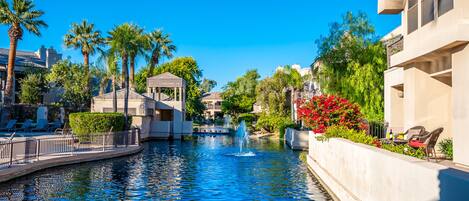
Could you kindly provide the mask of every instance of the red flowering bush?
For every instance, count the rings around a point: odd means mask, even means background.
[[[350,129],[358,130],[363,129],[365,125],[362,121],[363,115],[361,114],[359,106],[350,102],[346,99],[331,95],[323,95],[319,96],[315,96],[310,100],[297,100],[298,109],[297,110],[298,118],[303,121],[304,125],[312,129],[316,133],[324,133],[327,128],[335,125],[344,127]]]

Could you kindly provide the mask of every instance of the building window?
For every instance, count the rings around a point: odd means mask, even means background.
[[[441,16],[454,8],[454,3],[453,1],[455,0],[438,0],[439,4],[438,2],[438,16]]]
[[[407,24],[408,34],[412,33],[413,32],[418,29],[418,0],[409,0],[408,3],[407,20]]]
[[[422,23],[421,21],[422,27],[435,19],[434,0],[422,0],[421,3],[421,17]]]

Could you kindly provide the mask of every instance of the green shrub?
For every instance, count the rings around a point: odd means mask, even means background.
[[[338,126],[332,126],[327,129],[324,135],[320,135],[316,138],[321,141],[326,140],[330,138],[340,138],[347,139],[353,142],[358,143],[369,145],[384,149],[392,152],[406,155],[422,159],[425,157],[425,153],[423,149],[415,149],[406,144],[404,145],[388,144],[380,142],[377,138],[366,134],[365,131],[358,131]]]
[[[290,123],[286,122],[288,123],[282,124],[280,124],[278,130],[280,137],[283,138],[285,134],[285,130],[288,128],[300,129],[298,128],[300,127],[296,124],[292,122]]]
[[[274,133],[274,132],[279,133],[282,137],[282,132],[284,135],[284,130],[289,126],[295,125],[294,124],[289,117],[287,117],[272,115],[262,114],[259,118],[257,122],[256,127],[259,129],[263,129],[269,132]]]
[[[424,149],[420,148],[421,149],[416,149],[412,147],[411,147],[407,144],[402,145],[392,144],[383,144],[382,143],[381,148],[392,152],[410,156],[415,157],[420,159],[424,159],[426,155]]]
[[[75,135],[80,136],[84,136],[88,135],[93,134],[108,132],[112,129],[112,131],[121,131],[125,130],[125,116],[121,113],[96,113],[84,112],[82,113],[73,113],[69,115],[70,125]]]
[[[240,123],[244,120],[247,125],[251,125],[256,121],[257,117],[255,114],[247,113],[243,113],[239,115],[237,119],[238,123]]]
[[[344,127],[338,126],[332,126],[328,128],[327,129],[324,135],[325,139],[332,138],[340,138],[347,139],[353,142],[376,146],[376,142],[379,140],[377,138],[366,134],[365,131],[358,131]]]
[[[451,139],[445,139],[440,142],[439,141],[438,147],[440,152],[444,154],[448,159],[453,159],[453,140]]]

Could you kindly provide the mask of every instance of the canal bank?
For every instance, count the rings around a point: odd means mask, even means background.
[[[17,164],[12,166],[12,167],[0,170],[0,183],[1,183],[23,176],[33,173],[37,171],[60,166],[69,165],[88,162],[108,159],[132,155],[141,152],[144,148],[141,146],[132,146],[130,147],[124,148],[116,150],[110,150],[102,152],[101,151],[89,152],[81,152],[73,154],[50,156],[42,156],[33,163]]]

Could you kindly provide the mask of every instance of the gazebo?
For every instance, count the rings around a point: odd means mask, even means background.
[[[185,112],[185,98],[186,84],[185,80],[170,73],[165,73],[151,77],[147,79],[147,93],[141,95],[134,91],[129,94],[129,113],[133,116],[132,121],[132,125],[141,129],[142,138],[147,139],[180,139],[182,135],[188,134],[192,133],[192,121],[185,121],[186,117]],[[112,105],[112,93],[101,96],[93,97],[94,102],[92,110],[96,112],[111,112],[109,106]],[[119,95],[120,90],[117,97],[119,108],[123,103],[123,96]],[[121,111],[120,107],[117,111]]]

